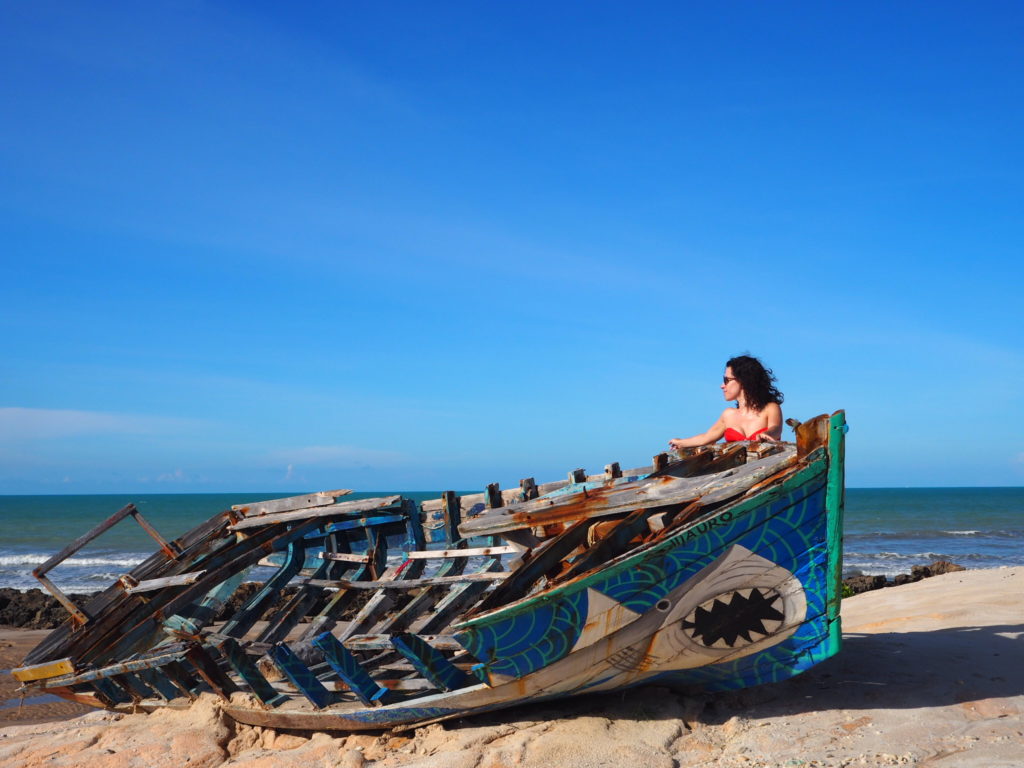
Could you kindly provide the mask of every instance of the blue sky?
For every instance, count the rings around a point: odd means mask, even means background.
[[[723,407],[718,386],[725,359],[749,350],[776,369],[788,416],[802,418],[845,407],[849,421],[848,483],[852,486],[1020,485],[1024,480],[1020,431],[1024,374],[1021,314],[1024,176],[1024,9],[1013,3],[899,5],[790,3],[354,3],[32,3],[4,3],[0,28],[0,259],[0,493],[60,493],[471,488],[561,477],[572,468],[646,464],[669,438],[704,431]]]

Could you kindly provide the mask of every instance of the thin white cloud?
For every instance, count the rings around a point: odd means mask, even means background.
[[[147,435],[177,433],[199,425],[198,420],[96,411],[10,407],[0,407],[0,442],[19,442],[60,438],[82,435],[122,434],[133,435]]]
[[[189,479],[182,469],[178,468],[172,472],[161,473],[156,479],[156,482],[161,483],[166,483],[185,482]]]
[[[268,457],[273,463],[287,465],[289,477],[293,474],[296,468],[302,466],[349,467],[368,465],[387,466],[399,464],[406,459],[401,453],[342,445],[316,445],[299,447],[272,452]]]

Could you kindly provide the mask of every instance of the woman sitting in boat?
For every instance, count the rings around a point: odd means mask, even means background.
[[[747,355],[731,358],[727,363],[721,387],[725,401],[735,401],[737,407],[725,409],[717,421],[704,433],[684,439],[673,439],[669,441],[670,449],[674,450],[712,444],[724,437],[726,442],[747,440],[778,441],[781,437],[783,420],[781,408],[783,396],[774,385],[776,379],[771,370],[765,367],[757,358]]]

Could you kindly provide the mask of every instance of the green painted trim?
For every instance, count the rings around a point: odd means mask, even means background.
[[[663,552],[677,547],[690,528],[707,520],[698,518],[667,539],[652,546],[629,552],[612,561],[606,566],[582,578],[543,592],[526,597],[496,609],[492,612],[452,625],[451,630],[461,632],[518,614],[532,612],[536,604],[560,599],[586,589],[593,583],[621,571],[636,568],[639,563]],[[728,505],[716,511],[710,520],[730,511],[735,518],[800,487],[827,471],[827,453],[820,449],[808,455],[808,464],[781,484],[732,506]]]
[[[828,592],[827,613],[829,621],[830,640],[834,643],[837,651],[841,640],[841,626],[840,609],[842,578],[843,523],[845,500],[845,434],[847,429],[844,411],[840,410],[831,416],[829,424],[828,441],[829,464],[826,491],[828,559],[827,588]]]

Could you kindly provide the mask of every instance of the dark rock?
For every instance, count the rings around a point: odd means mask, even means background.
[[[11,588],[0,588],[0,625],[31,629],[53,629],[64,623],[69,617],[68,610],[53,597],[36,588],[24,592]],[[93,594],[72,594],[67,596],[78,606],[85,604]]]
[[[961,571],[966,570],[963,566],[944,560],[937,560],[929,565],[913,566],[911,570],[911,575],[917,580],[928,577],[942,575],[946,573]]]
[[[842,583],[851,590],[855,594],[859,594],[864,592],[882,588],[888,585],[885,576],[879,575],[874,576],[864,575],[859,575],[845,578]]]
[[[862,575],[856,575],[843,579],[843,585],[856,594],[885,587],[896,586],[916,582],[922,579],[947,573],[966,570],[963,566],[947,561],[939,560],[927,565],[912,566],[910,574],[898,574],[890,581],[881,575],[872,576]]]

